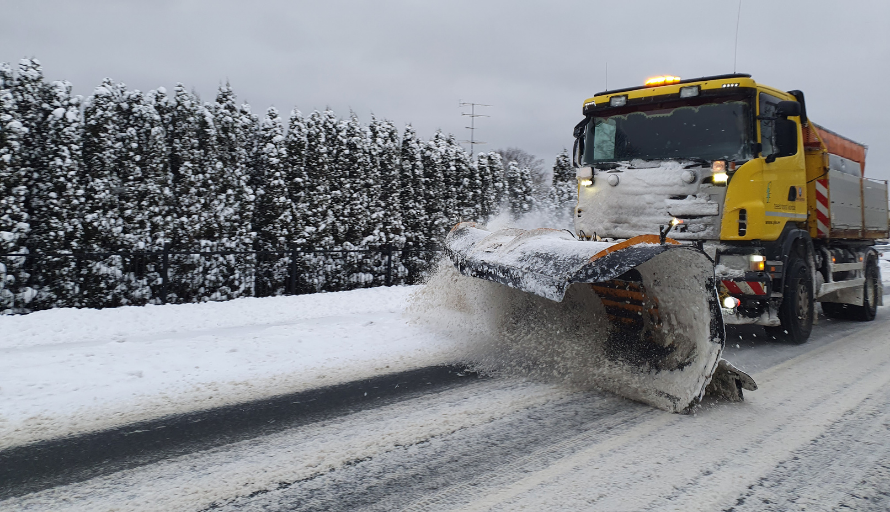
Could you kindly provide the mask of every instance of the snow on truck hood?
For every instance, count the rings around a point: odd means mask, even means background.
[[[589,236],[595,234],[601,237],[616,238],[630,238],[638,235],[657,234],[660,226],[668,225],[674,216],[684,221],[671,232],[671,238],[682,240],[719,238],[725,186],[715,186],[702,181],[711,176],[711,170],[696,162],[682,161],[670,161],[652,162],[632,161],[619,163],[617,168],[609,170],[595,169],[593,185],[579,187],[579,200],[575,214],[575,230]]]

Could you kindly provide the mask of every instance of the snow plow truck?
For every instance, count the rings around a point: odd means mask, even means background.
[[[810,335],[819,301],[826,317],[872,321],[883,294],[875,240],[888,237],[888,182],[864,178],[866,147],[810,121],[803,92],[778,90],[758,83],[745,73],[683,80],[670,75],[649,79],[641,86],[602,92],[583,102],[583,120],[575,126],[573,158],[579,190],[573,230],[540,229],[534,230],[505,229],[492,232],[470,221],[456,225],[446,239],[446,252],[461,274],[499,283],[579,311],[580,319],[608,318],[608,335],[588,342],[600,354],[595,383],[602,388],[676,413],[689,409],[708,392],[739,400],[743,389],[756,390],[754,380],[721,358],[725,342],[725,324],[761,324],[775,337],[802,344]]]

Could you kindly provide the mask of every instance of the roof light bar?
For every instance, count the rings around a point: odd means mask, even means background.
[[[666,75],[662,76],[652,77],[646,80],[644,86],[649,87],[654,87],[672,84],[680,82],[681,78],[676,76]]]

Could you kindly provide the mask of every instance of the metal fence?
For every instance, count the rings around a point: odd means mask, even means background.
[[[302,294],[398,284],[416,284],[426,276],[442,248],[401,248],[388,244],[373,248],[316,250],[293,248],[273,250],[228,251],[204,250],[195,251],[175,250],[168,245],[158,251],[62,252],[0,254],[0,260],[11,274],[17,270],[28,277],[27,288],[33,290],[31,298],[20,292],[25,286],[18,284],[19,292],[1,309],[10,312],[25,312],[52,307],[114,307],[122,305],[185,303],[241,297],[259,297]],[[41,288],[65,292],[54,292],[56,297],[63,295],[67,298],[54,306],[34,299]]]

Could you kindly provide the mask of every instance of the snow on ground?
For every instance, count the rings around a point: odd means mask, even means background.
[[[0,448],[197,409],[202,409],[454,361],[457,345],[448,338],[409,321],[403,313],[417,287],[384,287],[346,292],[270,298],[248,298],[219,303],[134,307],[101,310],[59,309],[0,319]]]
[[[19,510],[276,510],[675,510],[837,510],[845,505],[854,510],[885,510],[887,485],[877,464],[886,459],[890,396],[890,317],[884,307],[876,321],[825,344],[795,346],[798,355],[754,374],[760,386],[741,403],[708,401],[692,415],[669,414],[611,396],[573,392],[557,386],[506,379],[492,379],[264,436],[2,501],[0,509]],[[795,464],[805,464],[810,471],[794,473]],[[867,500],[879,492],[870,509]],[[575,428],[561,428],[577,420]],[[518,441],[531,436],[528,445]]]
[[[399,448],[425,443],[431,437],[444,436],[475,425],[484,425],[500,417],[563,398],[569,393],[543,385],[506,380],[484,382],[477,386],[465,387],[422,396],[415,400],[393,404],[255,439],[243,441],[191,455],[181,456],[78,483],[57,487],[0,503],[1,510],[114,510],[123,504],[118,491],[128,488],[125,509],[131,512],[171,510],[204,510],[237,497],[267,490],[270,482],[291,482],[312,478],[358,461],[363,461]]]

